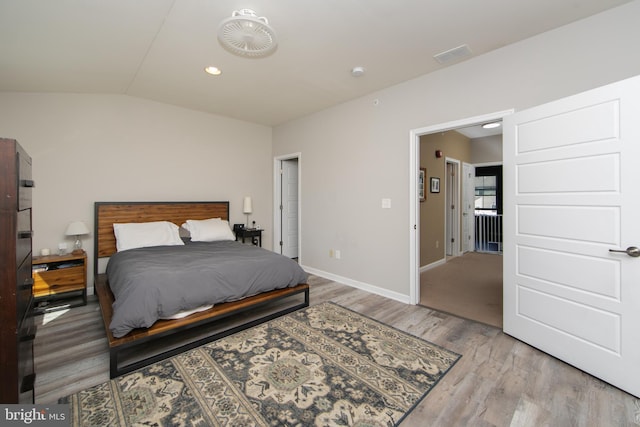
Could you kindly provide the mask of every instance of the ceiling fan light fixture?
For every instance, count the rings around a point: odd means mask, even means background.
[[[233,12],[232,16],[222,21],[217,34],[218,40],[222,47],[231,53],[240,57],[253,58],[258,58],[265,57],[273,53],[277,48],[277,40],[275,32],[268,22],[267,18],[258,16],[252,9],[242,9]]]

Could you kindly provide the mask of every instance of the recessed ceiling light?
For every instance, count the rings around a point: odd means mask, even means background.
[[[203,70],[207,73],[211,75],[217,76],[221,74],[222,72],[220,69],[214,66],[208,66]]]
[[[483,124],[482,127],[484,129],[491,129],[496,128],[501,126],[501,123],[499,122],[491,122],[489,123]]]
[[[365,71],[364,67],[360,66],[355,66],[351,71],[352,76],[355,77],[359,77],[363,75],[364,75]]]

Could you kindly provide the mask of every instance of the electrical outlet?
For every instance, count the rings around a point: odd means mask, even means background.
[[[435,247],[438,248],[439,248],[439,241],[436,241],[435,243]]]
[[[341,258],[341,254],[340,250],[335,250],[335,257],[336,259],[340,259]]]

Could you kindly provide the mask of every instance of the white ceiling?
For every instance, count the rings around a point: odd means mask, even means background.
[[[498,135],[502,135],[502,124],[500,120],[500,126],[493,128],[486,129],[482,127],[483,124],[474,125],[455,129],[458,132],[462,134],[471,139],[475,139]]]
[[[95,93],[124,94],[268,125],[276,125],[442,68],[433,55],[466,44],[476,56],[627,2],[621,0],[329,0],[0,0],[0,91]],[[216,36],[219,23],[234,11],[249,8],[266,17],[278,35],[279,47],[273,55],[262,59],[246,59],[233,56],[219,45]],[[213,77],[202,72],[206,65],[216,65],[224,71],[221,76]],[[362,66],[367,70],[363,77],[351,77],[350,70],[355,66]]]

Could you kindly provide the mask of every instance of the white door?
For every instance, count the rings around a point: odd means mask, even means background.
[[[474,251],[475,249],[475,219],[474,215],[475,199],[475,167],[472,165],[467,163],[463,163],[463,180],[462,178],[463,196],[462,201],[463,207],[463,221],[462,248],[463,252]]]
[[[281,195],[282,199],[281,206],[281,218],[282,222],[281,229],[282,254],[291,258],[298,258],[298,159],[282,160],[282,190]]]
[[[504,331],[509,334],[636,396],[640,396],[640,257],[633,257],[621,252],[609,252],[640,245],[640,186],[637,182],[640,171],[640,76],[517,113],[504,119],[504,169]]]
[[[459,236],[460,223],[459,208],[459,181],[458,177],[459,161],[451,159],[447,159],[445,165],[445,207],[446,211],[445,215],[446,247],[446,255],[451,256],[459,256],[461,247]]]

